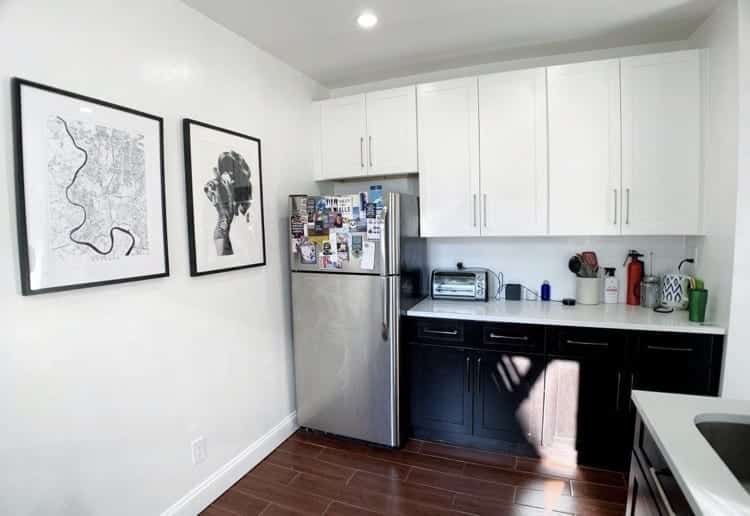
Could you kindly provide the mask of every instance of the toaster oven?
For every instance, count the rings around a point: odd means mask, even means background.
[[[434,299],[488,301],[488,290],[489,284],[487,270],[475,269],[447,270],[434,269],[431,275],[431,297]]]

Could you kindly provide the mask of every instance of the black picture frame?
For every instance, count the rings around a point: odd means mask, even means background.
[[[262,146],[259,138],[192,119],[186,117],[183,121],[183,138],[186,186],[186,198],[189,254],[190,266],[190,276],[194,277],[265,266],[267,262],[264,205],[264,193],[262,177]],[[196,126],[253,142],[257,144],[258,178],[261,230],[261,246],[262,260],[258,262],[215,269],[200,270],[196,247],[195,211],[193,182],[194,178],[193,169],[193,152],[191,144],[191,126]]]
[[[17,233],[22,294],[26,296],[66,291],[166,277],[170,276],[167,231],[164,153],[164,141],[163,118],[158,116],[106,101],[17,77],[12,77],[11,82],[11,93],[14,145]],[[49,287],[33,288],[31,284],[31,273],[29,249],[26,192],[26,173],[24,159],[24,144],[29,142],[23,142],[23,120],[22,87],[33,88],[65,97],[119,111],[138,117],[142,117],[158,122],[158,132],[161,215],[161,222],[163,250],[163,271],[155,273],[100,281],[83,282]]]

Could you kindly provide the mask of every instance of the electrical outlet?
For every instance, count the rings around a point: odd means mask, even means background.
[[[192,451],[192,458],[193,464],[199,464],[205,461],[207,458],[208,451],[207,450],[207,442],[205,437],[201,436],[196,439],[191,443]]]

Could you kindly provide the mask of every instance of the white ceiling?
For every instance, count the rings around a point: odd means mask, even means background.
[[[687,38],[711,12],[720,0],[188,0],[182,1],[330,88],[339,87],[447,68],[480,64],[503,60],[639,44],[681,40]],[[356,18],[365,9],[372,9],[381,21],[372,31],[363,31],[356,26]]]

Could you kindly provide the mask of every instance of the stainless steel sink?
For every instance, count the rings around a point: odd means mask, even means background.
[[[748,493],[750,493],[750,420],[729,415],[723,416],[717,415],[715,416],[699,416],[696,420],[696,427]]]

